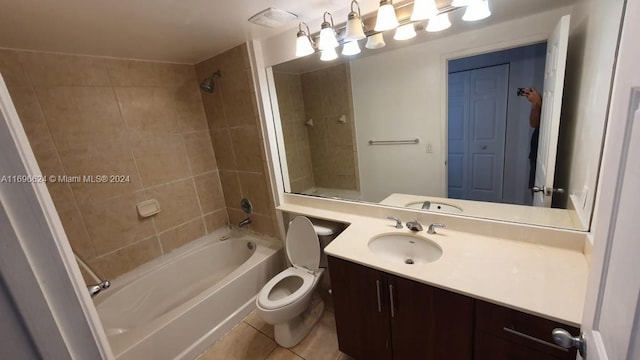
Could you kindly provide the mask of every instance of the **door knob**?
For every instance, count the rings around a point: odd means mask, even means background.
[[[578,336],[572,336],[567,330],[560,328],[555,328],[552,332],[552,337],[555,343],[560,346],[567,349],[574,347],[576,347],[582,357],[586,360],[586,344],[583,332]]]
[[[553,193],[558,193],[562,194],[566,191],[562,188],[549,188],[544,186],[540,187],[536,186],[531,187],[531,191],[535,193],[540,192],[544,192],[545,196],[552,196]]]

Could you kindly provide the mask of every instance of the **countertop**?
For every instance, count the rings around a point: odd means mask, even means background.
[[[581,250],[529,241],[517,241],[449,229],[437,229],[437,234],[429,235],[426,231],[428,223],[422,223],[426,230],[414,234],[437,243],[442,248],[443,254],[439,259],[431,263],[411,265],[384,260],[368,249],[369,240],[379,235],[392,233],[413,234],[409,229],[395,229],[394,221],[328,210],[315,209],[305,206],[285,204],[277,208],[282,211],[343,222],[350,224],[338,237],[325,248],[326,254],[419,282],[580,328],[587,281],[588,266],[586,257]]]

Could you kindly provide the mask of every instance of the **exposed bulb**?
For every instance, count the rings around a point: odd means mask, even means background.
[[[390,0],[383,0],[380,2],[380,6],[377,13],[377,17],[376,24],[374,30],[377,31],[384,31],[393,29],[398,27],[399,25],[395,11],[395,9],[392,4]]]
[[[334,60],[338,58],[337,51],[336,53],[335,48],[327,48],[329,49],[322,50],[320,59],[323,61],[330,61]]]
[[[397,28],[394,37],[395,40],[400,40],[398,41],[407,40],[414,38],[416,35],[415,29],[413,23],[409,23],[401,26]]]

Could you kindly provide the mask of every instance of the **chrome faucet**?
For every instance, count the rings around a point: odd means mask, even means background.
[[[252,219],[251,221],[250,217],[248,217],[246,218],[239,223],[239,227],[241,228],[252,223]]]
[[[387,219],[396,221],[395,228],[397,229],[401,229],[403,228],[401,220],[397,218],[392,216],[388,216]]]
[[[421,209],[429,210],[431,205],[431,202],[429,201],[424,201],[423,205],[422,205]]]
[[[411,221],[406,223],[406,227],[412,231],[416,232],[424,230],[421,224],[416,219],[415,221]]]
[[[435,228],[443,228],[447,227],[443,224],[439,223],[433,223],[435,224],[430,224],[427,231],[428,234],[436,234]]]
[[[107,280],[97,284],[87,286],[87,288],[91,297],[93,297],[98,294],[101,290],[106,289],[110,287],[110,281]]]

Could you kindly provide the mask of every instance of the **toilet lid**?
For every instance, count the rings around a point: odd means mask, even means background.
[[[319,269],[320,255],[320,247],[318,237],[314,229],[312,222],[307,218],[303,216],[298,216],[290,222],[288,231],[286,237],[286,251],[288,258],[292,265],[310,270],[315,272]]]

